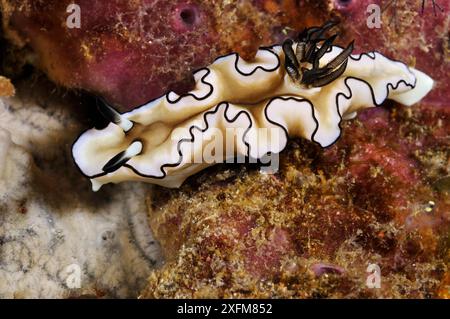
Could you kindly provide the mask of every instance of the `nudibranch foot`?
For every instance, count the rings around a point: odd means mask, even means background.
[[[417,103],[432,89],[433,80],[425,74],[398,61],[391,60],[377,52],[352,54],[353,42],[344,48],[332,44],[337,36],[326,37],[325,33],[335,25],[333,21],[324,26],[306,29],[299,37],[298,41],[288,41],[280,45],[260,49],[253,61],[244,61],[235,53],[218,58],[211,65],[194,73],[196,83],[193,92],[180,96],[171,92],[129,112],[121,114],[105,104],[100,107],[101,112],[111,123],[103,130],[91,129],[83,133],[73,145],[74,161],[84,175],[91,179],[93,190],[98,190],[103,184],[127,181],[143,181],[168,187],[179,187],[186,178],[211,165],[228,162],[234,158],[263,159],[269,154],[277,154],[285,148],[290,137],[299,137],[307,139],[325,147],[332,145],[341,135],[340,121],[353,118],[362,109],[379,106],[387,99],[406,105]]]

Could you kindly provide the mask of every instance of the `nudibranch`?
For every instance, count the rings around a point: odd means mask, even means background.
[[[387,99],[409,106],[419,101],[432,89],[433,81],[429,76],[401,62],[392,60],[377,52],[353,54],[353,42],[345,48],[333,45],[336,35],[327,38],[325,35],[335,24],[329,22],[323,26],[305,29],[295,40],[287,40],[282,45],[260,48],[253,61],[245,61],[235,53],[218,58],[208,67],[198,70],[194,75],[196,85],[193,91],[181,96],[171,92],[129,112],[121,114],[104,103],[99,110],[111,122],[105,129],[91,129],[83,133],[73,145],[73,158],[82,173],[92,181],[93,190],[98,190],[103,184],[133,180],[144,181],[168,187],[179,187],[186,178],[207,167],[221,161],[225,162],[234,157],[260,159],[269,154],[277,154],[285,148],[289,137],[301,137],[312,141],[324,147],[330,146],[340,137],[340,121],[353,118],[360,109],[379,106]],[[215,161],[197,160],[217,135],[221,136],[214,152]],[[264,128],[266,134],[257,134]]]

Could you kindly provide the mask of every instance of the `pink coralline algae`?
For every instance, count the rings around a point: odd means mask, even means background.
[[[282,40],[285,35],[284,27],[289,24],[292,30],[306,24],[298,16],[304,5],[289,1],[274,2],[245,0],[241,1],[202,1],[180,0],[174,1],[152,0],[122,1],[80,0],[76,2],[80,9],[80,28],[69,28],[66,23],[72,11],[66,12],[72,0],[24,0],[2,0],[1,4],[6,37],[18,46],[28,45],[36,55],[32,62],[46,72],[52,80],[68,88],[83,89],[104,97],[111,103],[123,110],[138,106],[171,90],[186,92],[192,84],[192,71],[208,65],[219,55],[237,51],[245,58],[251,58],[261,44],[272,44],[275,39]]]

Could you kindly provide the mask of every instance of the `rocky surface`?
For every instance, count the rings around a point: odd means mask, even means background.
[[[73,115],[73,108],[80,107],[70,98],[61,98],[59,93],[37,84],[35,79],[19,85],[17,98],[0,99],[0,222],[0,298],[45,298],[92,297],[126,297],[135,298],[144,286],[145,279],[160,260],[159,248],[146,225],[146,209],[143,199],[149,188],[138,184],[121,186],[115,189],[107,189],[95,194],[91,192],[88,181],[81,177],[72,162],[70,147],[82,126]]]
[[[318,25],[331,18],[343,20],[340,31],[343,36],[343,44],[355,39],[357,48],[362,51],[375,50],[410,63],[427,72],[433,72],[438,80],[449,73],[448,30],[449,26],[448,1],[434,0],[439,6],[433,11],[433,0],[427,0],[422,11],[422,0],[362,0],[320,0],[297,1],[293,0],[185,0],[169,1],[155,0],[121,1],[80,0],[75,2],[80,8],[80,28],[68,28],[67,21],[73,11],[66,12],[71,0],[1,0],[4,29],[7,38],[18,47],[32,50],[13,51],[14,59],[19,56],[44,70],[54,81],[66,87],[83,89],[106,97],[110,102],[123,109],[135,107],[161,95],[171,88],[181,93],[188,90],[192,81],[191,72],[208,64],[219,55],[235,51],[247,59],[251,59],[259,46],[279,43],[288,35],[293,35],[305,26]],[[369,4],[380,5],[382,28],[367,28],[368,17],[367,8]],[[437,82],[442,89],[436,92],[429,98],[444,99],[438,92],[448,91],[448,81]]]

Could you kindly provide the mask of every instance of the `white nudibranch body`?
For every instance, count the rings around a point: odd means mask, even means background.
[[[422,99],[432,88],[433,80],[425,74],[400,62],[391,60],[376,52],[349,56],[345,72],[326,86],[312,88],[295,83],[284,68],[285,55],[281,45],[268,48],[261,48],[252,62],[246,62],[236,54],[221,57],[209,66],[195,73],[196,88],[188,94],[181,96],[171,92],[125,114],[117,114],[120,118],[102,130],[92,129],[82,134],[73,146],[73,159],[84,175],[91,179],[95,191],[105,184],[132,180],[149,182],[167,187],[179,187],[186,178],[220,160],[224,162],[230,158],[227,143],[233,140],[232,155],[258,159],[269,153],[280,153],[285,147],[289,137],[299,137],[307,139],[326,147],[334,143],[341,134],[340,120],[352,118],[361,109],[379,106],[388,98],[404,105],[411,105]],[[224,138],[218,143],[221,148],[215,150],[215,161],[196,161],[215,137],[217,146],[217,134]],[[320,59],[320,65],[326,65],[344,50],[337,46],[331,46]],[[263,128],[269,129],[265,135],[256,133]]]

